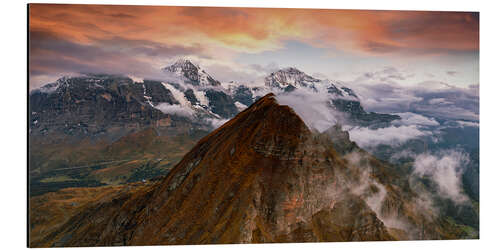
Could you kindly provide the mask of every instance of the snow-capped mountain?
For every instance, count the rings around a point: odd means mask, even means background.
[[[321,80],[316,79],[293,67],[289,67],[277,71],[272,73],[265,78],[265,85],[269,87],[276,88],[281,88],[285,89],[291,87],[297,88],[298,87],[308,87],[313,88],[315,83],[319,83]]]
[[[350,89],[337,82],[317,79],[295,68],[286,68],[269,74],[260,86],[249,87],[244,84],[234,83],[223,85],[200,67],[185,59],[181,59],[162,69],[165,74],[165,80],[151,80],[112,75],[92,74],[73,77],[63,77],[30,93],[31,125],[33,131],[47,131],[55,126],[65,131],[89,133],[99,133],[109,128],[110,124],[122,124],[118,126],[137,126],[141,127],[161,124],[163,126],[186,126],[186,123],[195,128],[216,127],[245,109],[261,97],[271,92],[279,96],[305,91],[328,97],[325,104],[335,112],[345,114],[344,122],[364,126],[368,126],[390,122],[398,117],[393,115],[370,113],[365,112],[357,95]]]
[[[207,73],[197,65],[194,64],[190,61],[186,59],[179,59],[173,64],[162,69],[164,73],[169,73],[181,78],[187,83],[197,86],[203,86],[201,87],[210,86],[221,86],[220,82],[216,80]]]
[[[320,91],[325,90],[334,97],[341,98],[353,99],[359,100],[357,95],[354,92],[354,91],[344,86],[339,82],[335,82],[327,79],[323,80],[318,79],[311,76],[293,67],[289,67],[277,71],[270,74],[266,77],[264,81],[266,86],[275,89],[281,89],[287,92],[292,91],[297,88],[307,88],[312,90],[316,92]]]
[[[341,116],[337,121],[346,124],[360,126],[385,126],[392,121],[401,118],[396,115],[382,114],[367,112],[364,109],[359,98],[353,90],[345,86],[340,82],[327,79],[317,79],[293,67],[289,67],[277,71],[270,74],[265,78],[263,86],[250,89],[243,86],[232,88],[232,95],[242,100],[249,95],[244,93],[252,92],[254,98],[262,96],[269,92],[275,93],[278,97],[284,95],[295,95],[298,101],[304,101],[305,96],[316,96],[320,99],[325,99],[326,104],[332,111]],[[305,103],[302,105],[309,105]]]

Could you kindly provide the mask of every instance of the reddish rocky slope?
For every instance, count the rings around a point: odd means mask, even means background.
[[[414,194],[410,191],[403,191],[404,181],[396,181],[399,177],[376,159],[359,150],[342,157],[336,152],[330,139],[322,135],[313,134],[290,107],[278,105],[272,94],[268,94],[231,120],[201,140],[165,178],[153,185],[135,192],[120,193],[100,202],[95,202],[80,210],[62,225],[31,242],[31,246],[79,246],[231,243],[338,241],[416,239],[435,239],[446,238],[451,234],[435,221],[430,212],[417,205]]]

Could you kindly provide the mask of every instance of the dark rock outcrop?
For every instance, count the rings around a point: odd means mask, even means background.
[[[219,115],[224,118],[231,118],[237,114],[238,110],[234,103],[233,99],[228,95],[221,91],[214,90],[210,89],[206,90],[206,97],[207,97],[209,101],[209,105],[212,112]]]

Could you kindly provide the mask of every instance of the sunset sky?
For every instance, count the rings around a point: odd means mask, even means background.
[[[227,8],[146,6],[60,5],[31,4],[29,8],[30,88],[35,88],[63,76],[83,72],[129,74],[140,77],[151,78],[159,77],[160,69],[180,57],[188,58],[199,64],[219,81],[232,81],[255,82],[268,73],[281,67],[294,66],[313,76],[348,81],[369,77],[380,72],[386,72],[385,77],[403,85],[416,85],[426,82],[439,82],[463,88],[479,84],[479,14],[463,12],[368,11],[348,10],[292,9]]]

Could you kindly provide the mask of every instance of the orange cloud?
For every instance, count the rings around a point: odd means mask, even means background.
[[[354,10],[235,8],[146,6],[75,5],[30,4],[30,30],[42,30],[49,31],[72,41],[84,44],[92,44],[99,40],[117,38],[145,40],[168,45],[188,45],[201,44],[207,47],[218,47],[240,52],[250,53],[281,48],[286,40],[296,40],[308,43],[314,46],[368,54],[405,53],[451,53],[465,51],[477,51],[479,47],[479,18],[477,13],[455,12],[376,11]]]

